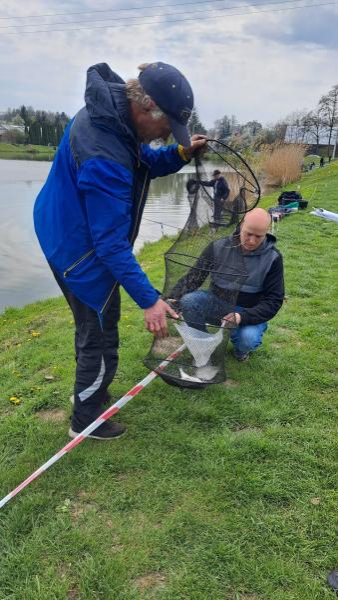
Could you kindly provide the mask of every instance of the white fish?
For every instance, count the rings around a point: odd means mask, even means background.
[[[180,374],[181,379],[187,381],[199,383],[203,383],[203,381],[197,377],[194,377],[189,375],[184,372],[182,368],[179,368]]]

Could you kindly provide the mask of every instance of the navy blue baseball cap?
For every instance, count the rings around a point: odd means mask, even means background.
[[[154,62],[146,66],[139,76],[140,83],[145,92],[153,99],[156,104],[165,114],[168,118],[172,132],[177,142],[183,146],[190,147],[190,135],[187,126],[194,104],[193,92],[189,83],[182,73],[174,67],[168,64],[160,62]]]

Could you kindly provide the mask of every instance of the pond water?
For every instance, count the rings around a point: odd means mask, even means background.
[[[32,216],[34,201],[48,174],[52,163],[16,160],[0,160],[0,206],[1,210],[0,233],[0,313],[8,306],[19,307],[31,302],[60,294],[60,290],[55,282],[42,253],[35,235]],[[145,241],[155,241],[165,234],[173,234],[183,227],[189,214],[189,206],[185,186],[188,179],[194,171],[194,165],[187,165],[179,173],[154,180],[151,185],[139,235],[134,248],[137,252]]]

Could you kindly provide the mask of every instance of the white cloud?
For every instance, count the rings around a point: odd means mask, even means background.
[[[276,120],[297,109],[314,108],[320,96],[337,83],[336,69],[338,50],[329,35],[326,45],[324,35],[315,36],[316,29],[312,27],[309,20],[316,9],[280,13],[226,17],[225,11],[219,12],[217,18],[209,19],[207,9],[214,5],[188,6],[192,19],[198,16],[197,10],[205,9],[204,20],[192,20],[180,23],[162,24],[160,18],[143,17],[143,26],[131,27],[133,13],[124,12],[119,15],[130,15],[128,27],[103,29],[104,21],[95,23],[98,28],[56,33],[7,35],[0,28],[0,76],[2,83],[1,108],[29,104],[37,108],[65,111],[72,115],[83,105],[86,68],[97,62],[105,61],[124,78],[135,76],[140,62],[160,60],[174,64],[186,74],[194,90],[196,103],[202,121],[208,126],[225,114],[236,115],[240,122],[256,119],[264,123]],[[24,3],[18,0],[3,0],[2,15],[35,15],[112,8],[108,1],[98,3],[94,0],[65,2],[30,0]],[[337,13],[331,11],[321,12],[320,31],[325,31],[325,19]],[[53,20],[61,21],[73,19],[81,20],[80,16],[67,17],[59,16]],[[109,15],[98,13],[92,18],[104,18]],[[0,27],[7,25],[11,22],[0,20]],[[301,27],[302,17],[306,24],[305,33]],[[183,7],[172,7],[172,11],[181,11]],[[34,21],[25,19],[21,24]],[[82,19],[88,19],[90,15],[83,15]],[[228,0],[228,6],[236,4]],[[154,8],[153,15],[160,11]],[[86,24],[68,27],[82,27]],[[144,0],[144,5],[152,4]],[[153,20],[153,25],[145,24]]]

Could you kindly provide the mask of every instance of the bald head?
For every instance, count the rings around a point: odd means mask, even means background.
[[[266,234],[271,224],[271,218],[268,212],[261,208],[255,208],[245,214],[242,222],[254,227],[258,227],[262,229]]]
[[[271,218],[268,212],[261,208],[254,208],[245,215],[240,227],[240,240],[243,250],[250,252],[256,250],[264,241],[271,224]]]

